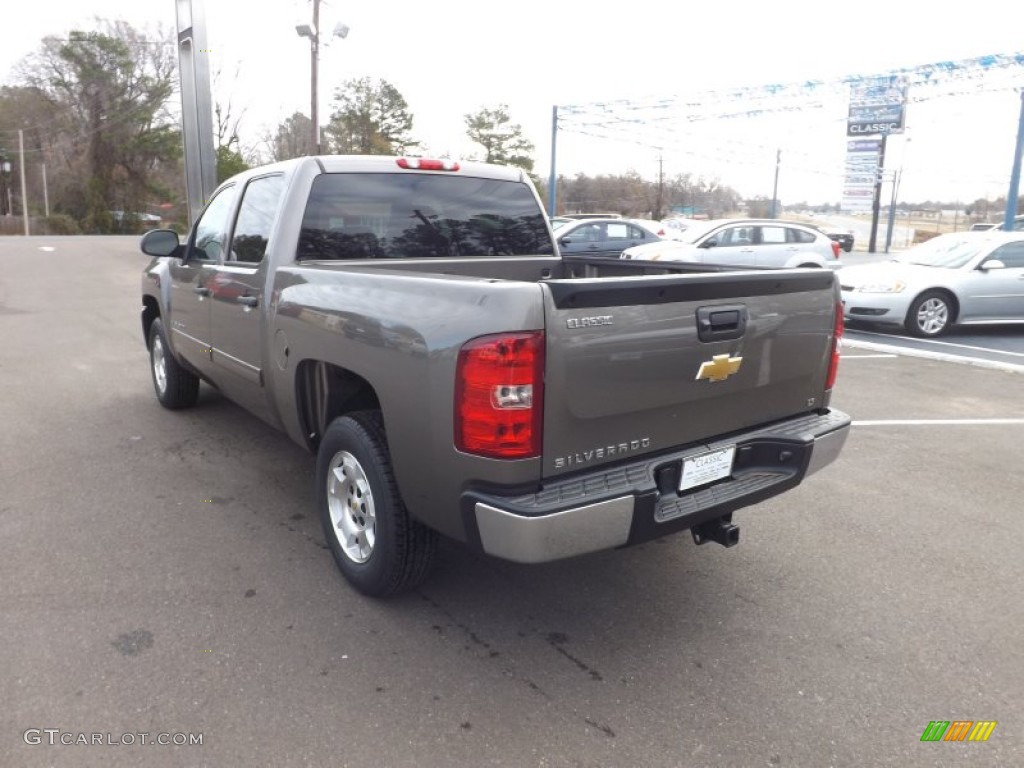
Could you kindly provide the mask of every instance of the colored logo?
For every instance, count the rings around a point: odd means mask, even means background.
[[[711,361],[706,361],[702,363],[696,377],[696,380],[706,379],[711,382],[723,381],[738,371],[741,365],[743,358],[738,356],[734,357],[727,354],[713,356]]]
[[[923,733],[920,740],[929,742],[946,741],[988,741],[998,721],[930,721]]]

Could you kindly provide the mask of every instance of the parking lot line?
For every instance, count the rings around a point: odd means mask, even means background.
[[[1017,357],[1024,359],[1024,353],[1009,351],[958,343],[944,340],[928,339],[914,337],[913,342],[921,344],[931,344],[943,347],[953,347],[987,353]],[[857,330],[857,333],[864,335],[871,335],[883,338],[892,338],[885,334]]]
[[[881,426],[898,425],[902,426],[965,425],[1024,425],[1024,418],[992,418],[990,419],[899,419],[877,420],[852,420],[852,426]]]
[[[844,348],[856,348],[888,353],[894,353],[900,356],[912,357],[965,364],[986,368],[1024,374],[1024,364],[977,358],[898,346],[891,344],[881,344],[876,342],[855,340],[844,337],[842,344]],[[1020,353],[1014,353],[982,349],[988,354],[1015,355]]]

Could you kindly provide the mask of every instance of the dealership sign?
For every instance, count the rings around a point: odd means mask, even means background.
[[[881,150],[881,138],[870,139],[848,140],[845,164],[845,171],[841,205],[841,210],[848,212],[872,211],[875,187],[878,178]]]
[[[907,83],[905,78],[900,76],[882,76],[851,85],[849,110],[847,122],[847,136],[853,137],[895,133],[900,133],[904,131],[907,93]]]

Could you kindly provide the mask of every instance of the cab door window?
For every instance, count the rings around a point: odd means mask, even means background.
[[[254,179],[248,183],[244,191],[232,237],[231,257],[234,261],[255,264],[260,263],[264,257],[285,185],[283,175],[274,175]]]
[[[222,255],[231,210],[235,194],[234,186],[230,186],[219,191],[210,202],[197,223],[193,242],[189,255],[190,260],[219,262]]]

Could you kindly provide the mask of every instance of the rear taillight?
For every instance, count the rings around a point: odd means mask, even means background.
[[[399,167],[404,169],[442,171],[459,171],[459,165],[457,161],[442,159],[414,158],[401,157],[396,160]]]
[[[543,331],[529,332],[496,334],[477,338],[466,343],[459,352],[456,372],[454,412],[454,437],[457,450],[491,458],[508,459],[534,458],[541,453],[543,402],[543,382],[545,339]]]
[[[837,302],[835,310],[834,329],[834,334],[832,345],[831,354],[825,389],[830,391],[834,386],[837,375],[840,358],[841,345],[844,329],[844,315],[842,302]]]
[[[833,258],[838,259],[840,254],[841,246],[839,242],[835,240],[831,240],[831,245],[833,253]]]

